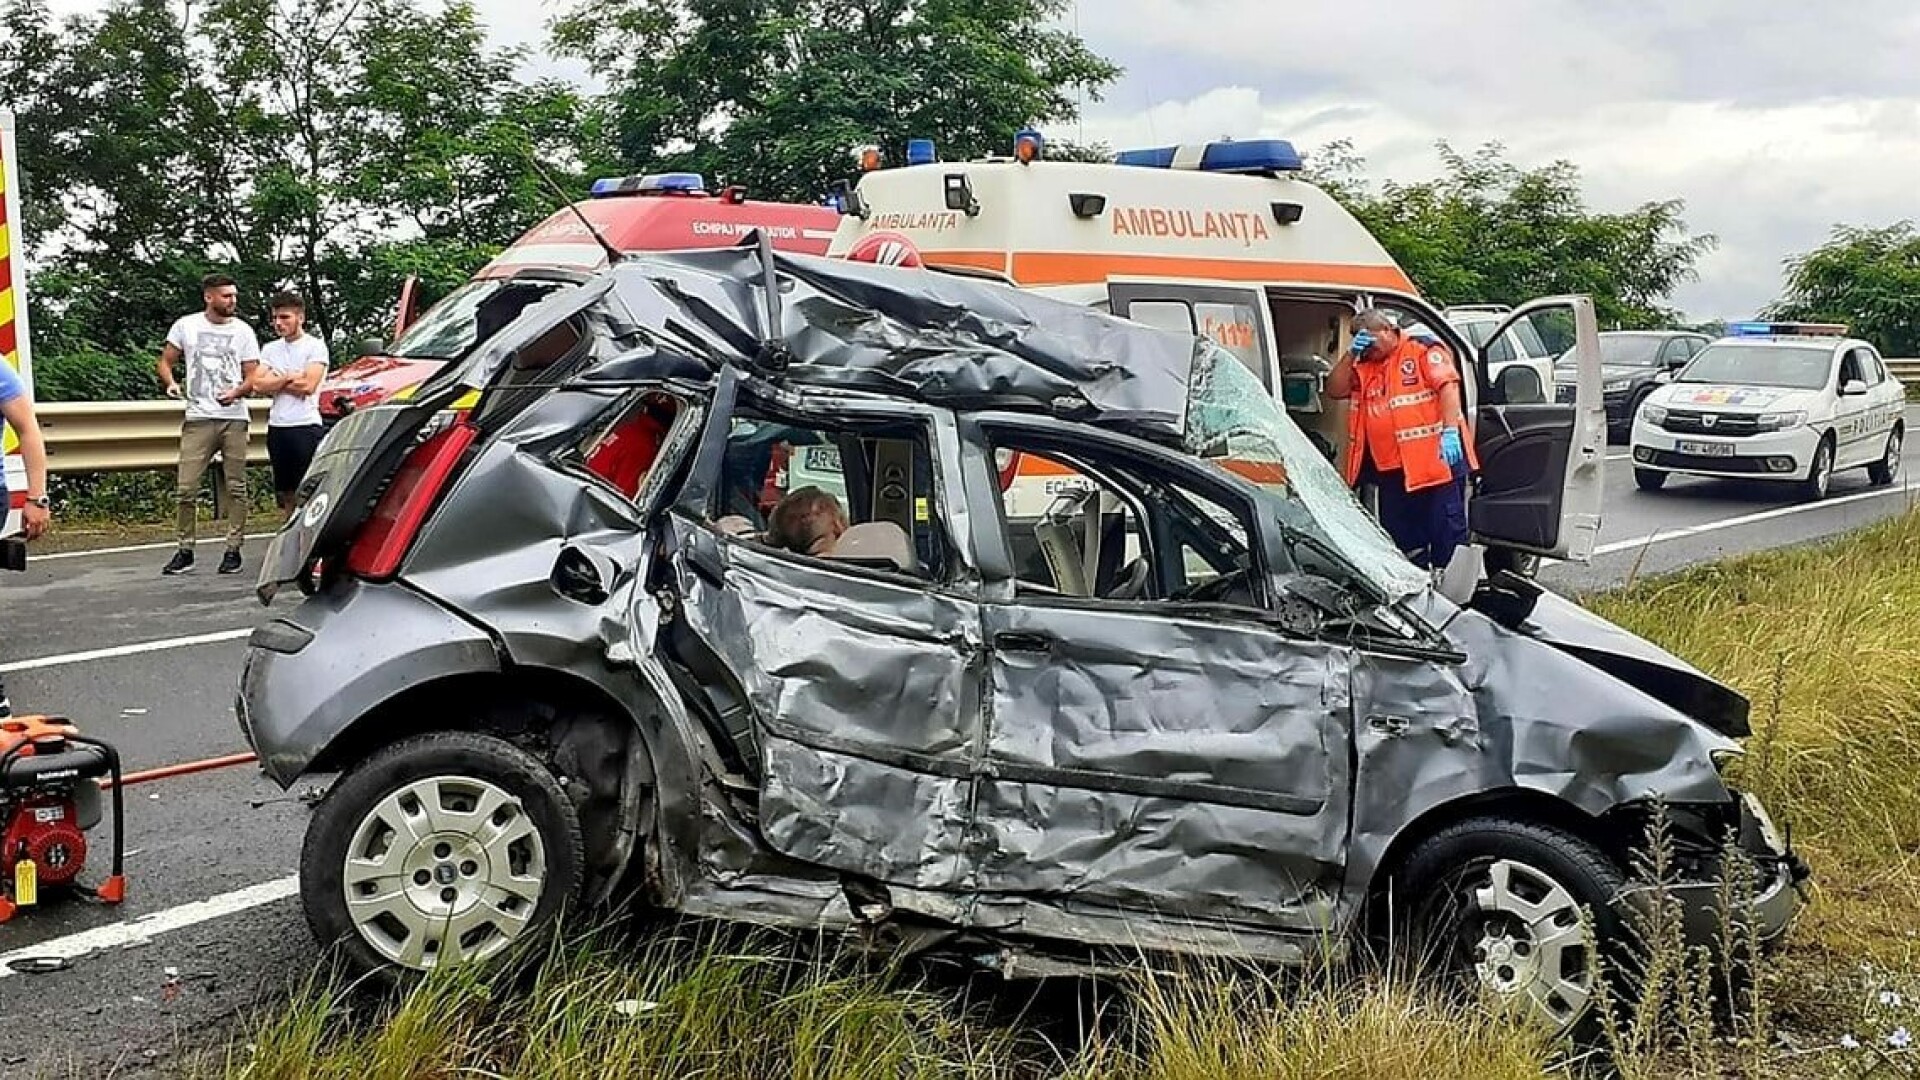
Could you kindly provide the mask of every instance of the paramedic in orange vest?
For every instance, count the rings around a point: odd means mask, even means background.
[[[1467,478],[1478,468],[1463,411],[1459,373],[1449,352],[1437,342],[1414,340],[1403,335],[1392,315],[1370,309],[1355,316],[1351,355],[1342,359],[1329,374],[1326,393],[1336,399],[1357,398],[1349,413],[1349,444],[1345,473],[1348,483],[1361,489],[1370,486],[1378,492],[1378,517],[1389,535],[1417,566],[1443,570],[1469,538],[1465,501]]]

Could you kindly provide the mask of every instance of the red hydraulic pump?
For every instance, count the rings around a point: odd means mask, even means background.
[[[74,892],[111,904],[119,904],[126,894],[123,873],[123,813],[119,757],[110,745],[81,735],[73,725],[61,718],[19,717],[0,720],[0,924],[10,920],[20,909],[41,903],[43,893]],[[101,821],[103,796],[111,800],[113,844],[111,873],[97,890],[84,889],[78,881],[89,851],[85,833]],[[102,792],[102,777],[111,779],[106,792]]]

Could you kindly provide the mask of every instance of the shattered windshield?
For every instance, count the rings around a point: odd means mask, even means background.
[[[1190,381],[1184,435],[1185,449],[1219,467],[1283,495],[1282,523],[1339,552],[1373,587],[1396,599],[1424,589],[1430,579],[1407,560],[1358,501],[1336,469],[1292,421],[1254,375],[1229,354],[1205,340],[1197,352]]]

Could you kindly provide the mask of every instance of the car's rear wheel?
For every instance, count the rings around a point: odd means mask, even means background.
[[[1636,467],[1633,471],[1634,479],[1637,488],[1643,491],[1656,492],[1662,489],[1667,481],[1669,474],[1664,471]]]
[[[1626,885],[1619,868],[1594,845],[1562,829],[1489,816],[1456,823],[1422,842],[1411,852],[1393,882],[1398,937],[1423,969],[1517,1006],[1554,1031],[1565,1033],[1585,1028],[1599,998],[1594,951],[1611,952],[1622,939],[1623,925],[1612,905]]]
[[[339,944],[352,967],[394,978],[450,965],[488,960],[547,924],[579,894],[584,866],[582,830],[576,813],[552,773],[533,755],[499,738],[470,732],[442,732],[405,740],[375,754],[335,784],[308,827],[302,853],[301,894],[308,921],[322,946]]]
[[[1817,447],[1806,478],[1801,483],[1801,493],[1807,501],[1820,501],[1826,497],[1830,489],[1834,463],[1834,444],[1830,436],[1824,436]]]
[[[1896,424],[1890,433],[1882,458],[1875,463],[1869,466],[1869,478],[1872,485],[1883,486],[1892,484],[1898,476],[1900,470],[1903,450],[1903,428]]]

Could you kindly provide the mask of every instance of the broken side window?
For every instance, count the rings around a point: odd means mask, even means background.
[[[1090,448],[1068,452],[1023,444],[1015,434],[1003,432],[994,435],[995,454],[1018,451],[1024,484],[1043,483],[1050,498],[1039,514],[1030,510],[1037,502],[1016,483],[1002,492],[1001,524],[1015,564],[1017,594],[1032,597],[1056,596],[1121,602],[1204,601],[1259,606],[1260,590],[1254,576],[1252,509],[1205,494],[1194,484],[1162,474],[1134,459],[1108,456]]]
[[[719,530],[744,541],[785,552],[935,580],[946,580],[955,562],[938,513],[940,488],[931,457],[929,431],[919,424],[838,424],[816,420],[801,421],[743,407],[733,417],[719,483],[707,519]]]

